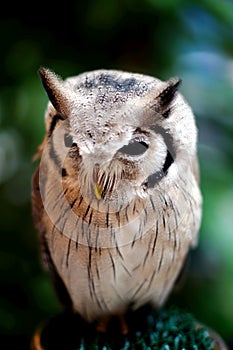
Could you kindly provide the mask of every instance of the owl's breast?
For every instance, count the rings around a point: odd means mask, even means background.
[[[156,227],[154,227],[144,237],[124,246],[112,248],[97,248],[80,245],[77,249],[76,243],[67,238],[60,236],[54,245],[54,253],[53,258],[72,299],[74,310],[79,313],[86,319],[90,321],[107,314],[118,314],[125,311],[130,307],[136,308],[148,302],[153,302],[156,306],[160,306],[167,296],[179,272],[185,256],[189,248],[189,244],[188,240],[184,240],[178,244],[175,231],[172,238],[167,236],[162,232],[156,232]],[[62,246],[63,250],[57,249]]]

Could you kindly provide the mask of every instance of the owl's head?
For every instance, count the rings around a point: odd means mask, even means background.
[[[54,155],[62,167],[64,162],[69,160],[69,165],[78,176],[80,187],[86,196],[93,196],[99,201],[126,201],[137,195],[143,197],[165,182],[174,181],[177,176],[188,171],[196,152],[196,129],[192,111],[177,90],[181,80],[174,78],[164,82],[152,77],[140,74],[109,70],[100,70],[84,73],[78,76],[69,78],[63,81],[48,69],[40,68],[40,74],[44,86],[50,100],[47,111],[46,118],[47,137],[52,138]]]

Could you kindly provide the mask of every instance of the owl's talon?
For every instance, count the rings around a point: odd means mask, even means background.
[[[109,323],[110,323],[114,316],[105,316],[105,317],[100,319],[97,324],[96,329],[97,332],[102,333],[106,333],[108,329]],[[129,332],[129,329],[124,315],[117,315],[116,318],[119,322],[120,326],[120,334],[125,335]]]
[[[96,331],[102,333],[106,333],[108,328],[108,326],[113,317],[114,316],[107,316],[105,317],[100,319],[97,324],[96,329]],[[129,331],[127,323],[125,319],[124,315],[119,315],[115,317],[119,320],[120,328],[120,332],[122,335],[126,335],[128,332]]]
[[[103,318],[102,318],[97,322],[96,331],[102,333],[106,333],[107,331],[108,325],[110,321],[112,318],[112,316],[107,316]]]
[[[121,334],[124,335],[126,335],[129,331],[127,323],[125,319],[124,315],[120,315],[119,317],[120,325]]]
[[[30,346],[30,350],[43,350],[43,348],[41,344],[41,334],[44,326],[42,325],[40,326],[39,326],[37,330],[35,332],[32,338]]]

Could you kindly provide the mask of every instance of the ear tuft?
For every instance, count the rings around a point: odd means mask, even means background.
[[[59,114],[65,116],[67,112],[67,108],[68,106],[66,94],[63,83],[62,79],[58,77],[55,73],[48,69],[42,66],[39,70],[39,74],[41,78],[42,83],[44,87],[50,101]]]
[[[171,78],[167,83],[167,85],[157,97],[160,107],[163,108],[167,107],[172,101],[174,98],[181,83],[181,79],[177,78]]]

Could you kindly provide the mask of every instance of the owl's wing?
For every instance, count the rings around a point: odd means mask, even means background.
[[[47,242],[46,237],[46,231],[45,218],[46,214],[44,208],[40,192],[39,183],[39,166],[38,166],[33,176],[32,181],[32,212],[35,225],[39,233],[39,239],[41,258],[43,267],[50,273],[54,286],[60,302],[68,309],[71,309],[72,303],[68,292],[61,278],[58,273],[51,256]]]
[[[40,192],[39,183],[39,166],[38,166],[32,178],[32,213],[35,226],[39,233],[39,239],[40,249],[43,267],[47,270],[49,269],[48,263],[47,254],[46,250],[44,246],[46,230],[46,225],[44,224],[44,220],[43,220],[45,212],[44,213],[44,208]]]
[[[197,155],[195,155],[193,159],[192,166],[193,171],[195,179],[199,185],[200,179],[199,165]]]
[[[175,281],[174,288],[173,286],[173,291],[177,292],[178,291],[182,288],[186,278],[190,262],[191,252],[191,250],[190,249],[187,253],[182,266],[178,275]]]

